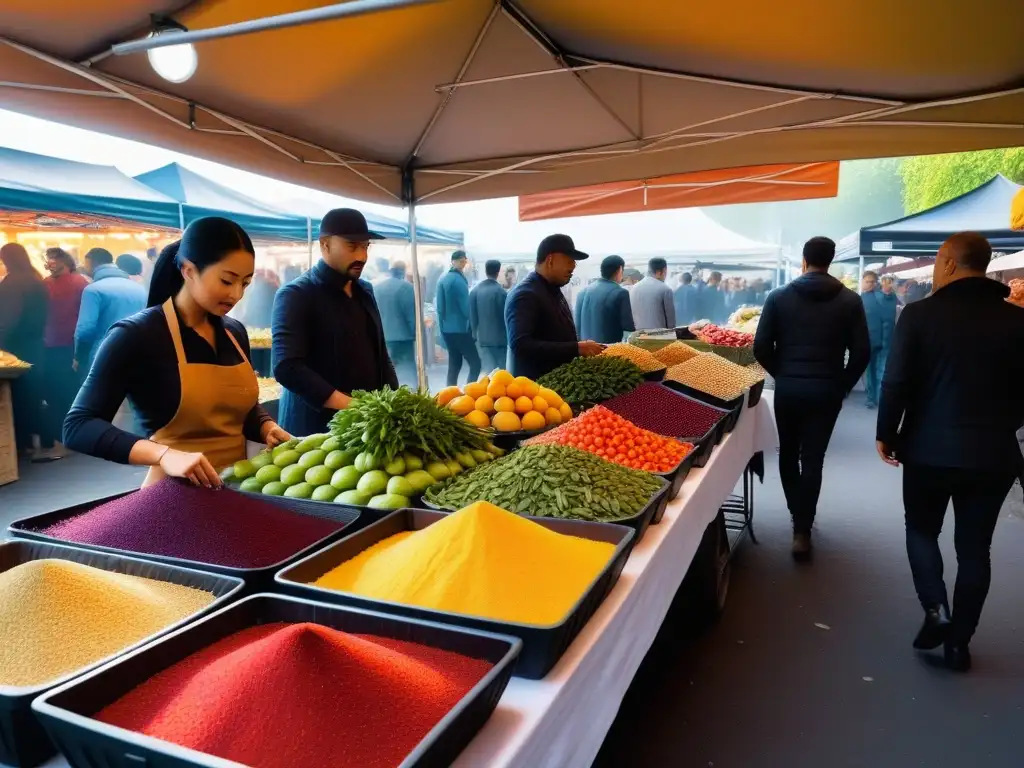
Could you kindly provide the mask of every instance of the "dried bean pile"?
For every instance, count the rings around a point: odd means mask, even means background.
[[[700,354],[702,354],[691,346],[680,341],[676,341],[652,353],[654,357],[666,366],[670,367],[686,361]]]
[[[631,393],[617,397],[604,403],[605,407],[640,427],[665,436],[679,438],[701,438],[726,415],[717,409],[681,395],[660,384],[647,382]]]
[[[43,529],[42,533],[62,540],[237,568],[262,568],[281,562],[342,528],[341,522],[296,513],[277,505],[235,491],[203,489],[172,480],[164,481],[119,498]]]
[[[539,378],[537,383],[556,392],[576,410],[587,408],[608,399],[632,390],[644,381],[643,372],[634,362],[618,357],[600,355],[592,357],[578,357]]]
[[[763,377],[743,366],[737,365],[714,353],[707,353],[699,355],[688,361],[669,368],[666,374],[666,380],[675,381],[723,400],[732,400],[742,395],[745,390],[763,379]]]
[[[457,510],[479,501],[486,501],[503,509],[524,515],[612,522],[635,517],[663,485],[663,481],[656,476],[612,463],[588,452],[561,445],[543,445],[527,447],[427,490],[424,498],[438,507]]]
[[[601,356],[618,357],[634,362],[644,373],[663,370],[668,366],[648,350],[626,343],[610,344],[603,352]]]

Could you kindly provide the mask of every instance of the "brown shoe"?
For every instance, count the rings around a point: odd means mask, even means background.
[[[809,534],[794,534],[791,553],[795,561],[804,562],[811,560],[812,550],[811,538]]]

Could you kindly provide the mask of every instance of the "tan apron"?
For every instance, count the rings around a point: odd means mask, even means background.
[[[186,359],[177,316],[172,301],[168,300],[162,307],[177,356],[181,395],[178,408],[172,420],[153,435],[150,440],[178,451],[202,453],[218,471],[246,457],[246,440],[242,430],[247,414],[258,404],[259,392],[256,374],[233,335],[227,330],[227,335],[238,351],[243,362],[233,366],[189,363]],[[165,476],[159,465],[150,468],[143,487],[153,484]]]

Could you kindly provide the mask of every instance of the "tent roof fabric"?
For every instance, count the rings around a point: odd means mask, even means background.
[[[570,216],[576,216],[761,202],[775,202],[834,197],[838,194],[839,178],[839,163],[834,161],[796,165],[773,165],[679,174],[646,180],[609,183],[534,194],[519,198],[519,217],[521,221]]]
[[[192,31],[325,5],[323,0],[53,0],[0,6],[0,88],[6,108],[144,141],[342,195],[389,204],[405,199],[437,203],[523,194],[721,168],[947,152],[1024,144],[1024,64],[1018,33],[1024,26],[1024,2],[936,0],[927,5],[927,35],[921,35],[921,4],[870,0],[825,4],[799,0],[768,12],[759,0],[724,3],[670,3],[654,0],[450,0],[198,43],[198,72],[186,83],[170,84],[153,73],[144,54],[106,55],[112,43],[144,37],[151,31],[150,15],[169,16]],[[955,40],[973,55],[951,56],[942,40]],[[412,193],[402,179],[405,168],[415,171]],[[344,40],[346,56],[324,56]]]
[[[1021,187],[1000,174],[967,193],[930,209],[886,223],[860,229],[860,248],[862,253],[874,256],[926,254],[934,255],[943,242],[951,235],[963,231],[973,231],[984,235],[990,242],[994,250],[1018,250],[1024,247],[1024,233],[1009,229],[1009,217],[1014,197],[1021,191]]]
[[[66,214],[70,217],[54,216],[55,221],[68,222],[81,219],[99,219],[104,221],[177,230],[179,223],[179,207],[176,201],[122,173],[114,167],[77,162],[0,147],[0,210],[18,212],[36,212],[48,214]]]

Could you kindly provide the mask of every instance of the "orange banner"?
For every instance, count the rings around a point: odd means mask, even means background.
[[[682,174],[638,181],[616,182],[535,194],[519,197],[519,221],[529,221],[578,216],[760,202],[772,202],[835,197],[838,193],[839,162],[817,162],[813,163],[752,166]]]

